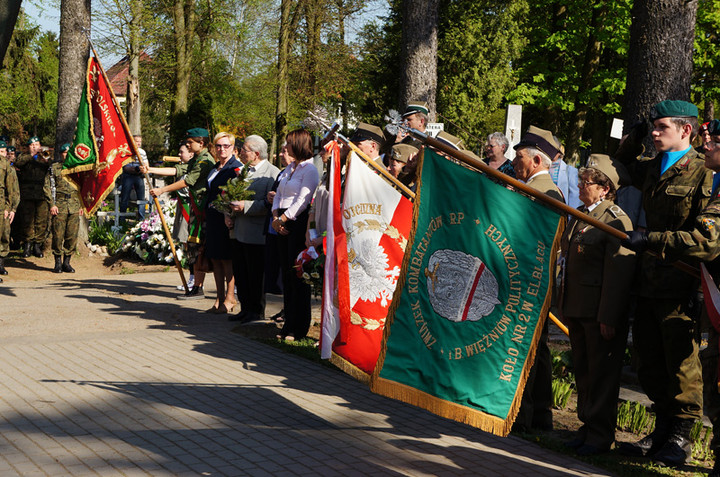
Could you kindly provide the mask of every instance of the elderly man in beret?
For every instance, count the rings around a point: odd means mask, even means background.
[[[552,429],[552,366],[548,342],[548,326],[546,318],[538,345],[535,360],[528,377],[522,399],[521,407],[513,427],[517,431],[528,431],[532,428],[547,430]],[[559,201],[565,201],[562,194],[549,175],[551,160],[558,152],[551,132],[531,125],[519,143],[515,146],[516,154],[512,164],[517,179],[523,181],[529,186]]]
[[[699,284],[697,280],[673,267],[671,261],[644,251],[639,257],[638,301],[633,326],[633,341],[639,360],[638,377],[656,412],[656,426],[653,432],[636,443],[624,443],[620,448],[622,452],[631,455],[651,456],[660,463],[677,466],[683,465],[691,454],[690,433],[695,422],[703,416],[702,380],[697,329],[700,304],[698,298]],[[641,189],[649,236],[670,235],[692,231],[699,216],[708,203],[712,186],[712,172],[704,166],[704,158],[691,147],[691,142],[698,133],[698,107],[685,101],[666,100],[655,105],[651,112],[653,142],[658,153],[653,157],[639,157],[643,150],[640,128],[634,129],[616,156],[627,165],[635,186]],[[635,243],[630,246],[639,251],[641,246]]]
[[[32,254],[42,259],[44,242],[47,237],[49,217],[49,203],[44,192],[45,179],[49,168],[49,154],[43,154],[40,138],[33,136],[27,142],[29,152],[18,157],[15,163],[18,173],[20,188],[21,200],[19,213],[22,217],[24,244],[23,257],[28,257]]]

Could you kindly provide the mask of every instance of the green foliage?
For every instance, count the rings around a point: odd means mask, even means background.
[[[91,244],[102,246],[106,246],[110,255],[115,254],[121,246],[123,242],[124,233],[119,234],[113,231],[111,222],[104,222],[100,224],[96,216],[95,216],[90,219],[89,225],[88,238]]]
[[[694,65],[692,90],[695,102],[699,105],[706,102],[717,102],[720,98],[720,42],[718,42],[718,31],[720,31],[720,0],[699,0],[698,5],[693,58]],[[705,121],[712,119],[708,117]]]
[[[697,420],[690,434],[690,439],[692,442],[692,458],[699,460],[712,460],[714,457],[714,453],[710,446],[712,438],[712,428],[704,427],[701,420]]]
[[[574,387],[572,383],[564,380],[557,379],[553,379],[552,384],[552,397],[553,407],[557,409],[564,409],[567,405],[568,401],[572,394]]]
[[[559,379],[564,381],[571,382],[574,378],[572,371],[572,355],[570,350],[556,351],[558,350],[551,349],[552,371],[552,375],[555,379]]]
[[[647,432],[651,432],[654,427],[655,418],[654,414],[648,412],[645,406],[639,403],[631,401],[625,401],[619,407],[617,415],[617,428],[624,431],[639,434]]]
[[[513,65],[518,59],[527,41],[523,34],[522,21],[528,14],[528,0],[453,0],[443,2],[440,15],[442,20],[439,31],[438,64],[438,110],[442,115],[439,120],[446,120],[446,130],[462,138],[471,149],[481,150],[487,134],[494,131],[504,131],[504,109],[506,96],[515,86],[517,78]]]
[[[12,36],[0,75],[0,131],[16,140],[15,145],[23,143],[29,136],[38,135],[43,144],[50,145],[54,143],[57,106],[59,42],[54,33],[40,31],[39,27],[30,25],[26,16],[21,13]]]

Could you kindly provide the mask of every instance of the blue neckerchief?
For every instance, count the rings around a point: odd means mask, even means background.
[[[720,185],[720,173],[715,173],[713,176],[713,181],[711,197],[713,197],[716,195],[718,188]]]
[[[678,162],[680,158],[684,156],[692,147],[688,147],[687,149],[680,151],[664,152],[661,161],[661,175],[665,173],[668,169]]]

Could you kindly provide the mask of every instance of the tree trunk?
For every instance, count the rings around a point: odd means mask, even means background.
[[[2,66],[6,51],[9,45],[19,13],[21,5],[21,0],[7,0],[0,3],[0,70]]]
[[[714,102],[711,98],[706,98],[705,102],[703,118],[704,118],[703,122],[713,121],[714,117],[714,113],[715,107]]]
[[[59,77],[55,151],[58,159],[61,144],[71,143],[75,133],[78,111],[82,90],[85,85],[85,77],[89,52],[89,47],[86,35],[82,29],[90,30],[91,8],[91,0],[62,0],[61,5],[60,28]]]
[[[585,127],[589,106],[584,97],[591,87],[593,77],[598,70],[600,64],[602,45],[596,34],[604,25],[607,9],[605,1],[594,6],[591,21],[590,32],[587,43],[584,61],[574,107],[570,122],[570,134],[566,142],[565,156],[571,164],[576,158],[574,157],[579,147]]]
[[[175,93],[174,114],[182,113],[187,111],[188,105],[189,84],[190,80],[192,52],[192,42],[195,32],[196,20],[193,0],[175,0],[173,6],[173,16],[174,26],[176,63],[175,68],[176,84]]]
[[[132,0],[131,6],[132,10],[132,15],[129,27],[130,32],[129,51],[129,67],[126,98],[127,104],[127,116],[128,124],[131,134],[136,135],[141,135],[141,106],[140,97],[139,74],[140,38],[140,29],[143,7],[142,0]]]
[[[404,0],[403,5],[403,23],[401,61],[401,74],[400,109],[404,108],[411,101],[427,101],[430,111],[429,120],[434,122],[436,109],[438,26],[438,18],[439,0]]]
[[[298,9],[293,13],[294,0],[281,0],[281,7],[278,58],[277,89],[276,94],[275,128],[271,142],[270,153],[273,160],[270,162],[276,162],[276,154],[283,143],[287,134],[289,81],[289,59],[290,49],[296,28],[299,20]]]
[[[305,0],[305,15],[307,27],[307,36],[308,76],[308,86],[311,94],[313,102],[317,100],[318,86],[317,86],[319,74],[319,59],[321,39],[321,32],[323,25],[323,13],[327,7],[316,0]]]
[[[697,0],[635,0],[632,11],[624,115],[625,133],[631,125],[648,116],[653,105],[664,100],[689,100],[693,65],[692,58],[697,5]],[[655,151],[649,136],[644,144],[649,152]]]

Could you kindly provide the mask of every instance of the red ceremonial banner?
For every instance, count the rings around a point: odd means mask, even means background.
[[[79,189],[82,205],[87,215],[92,215],[99,207],[104,199],[113,188],[116,179],[122,170],[122,166],[133,160],[130,144],[131,138],[121,118],[122,113],[118,110],[101,66],[96,58],[90,57],[86,77],[86,87],[81,100],[76,135],[64,165],[63,174]]]

